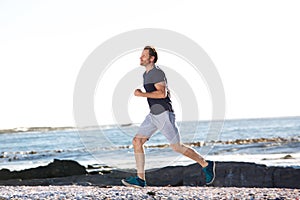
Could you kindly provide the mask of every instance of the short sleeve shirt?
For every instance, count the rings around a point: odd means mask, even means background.
[[[147,92],[151,92],[156,91],[155,84],[158,83],[163,82],[167,83],[167,80],[165,74],[158,66],[153,66],[155,67],[146,73],[146,71],[143,75],[144,83],[144,87],[146,91]],[[156,115],[161,113],[165,111],[169,111],[173,112],[172,105],[171,101],[169,97],[169,92],[166,98],[153,99],[155,98],[147,98],[148,104],[149,104],[150,112],[151,113]]]

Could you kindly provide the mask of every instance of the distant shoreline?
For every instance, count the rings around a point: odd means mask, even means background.
[[[66,130],[74,130],[97,129],[103,127],[112,127],[117,126],[124,127],[138,124],[136,123],[126,123],[124,124],[113,124],[95,125],[82,127],[68,126],[59,126],[55,127],[47,126],[43,126],[23,127],[18,127],[12,128],[0,129],[0,134],[5,133],[9,133],[28,132],[45,132],[49,131]],[[266,120],[271,119],[269,120],[276,119],[283,119],[296,118],[300,118],[300,116],[279,116],[275,117],[267,117],[247,118],[240,118],[224,119],[224,122],[229,121],[249,120]],[[202,120],[198,122],[208,122],[212,120],[210,120]],[[177,123],[181,123],[184,121],[177,121]],[[191,120],[196,122],[198,120]],[[221,121],[219,120],[214,120],[217,121]]]
[[[74,127],[65,126],[67,127],[23,127],[8,129],[4,129],[0,130],[0,134],[8,133],[12,133],[29,132],[40,132],[57,131],[74,130],[78,129]]]

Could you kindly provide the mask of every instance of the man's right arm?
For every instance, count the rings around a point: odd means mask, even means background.
[[[151,98],[155,99],[159,99],[166,98],[167,96],[167,91],[165,82],[159,82],[154,85],[156,89],[155,91],[151,92],[143,92],[139,89],[136,89],[134,93],[135,96]]]

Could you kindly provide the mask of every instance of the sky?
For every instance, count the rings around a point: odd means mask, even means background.
[[[74,126],[73,107],[73,95],[76,79],[85,60],[99,45],[118,34],[136,29],[149,28],[167,29],[184,35],[197,43],[208,55],[216,66],[224,87],[226,100],[226,119],[254,118],[300,116],[300,95],[299,91],[300,53],[300,3],[296,0],[257,0],[249,1],[233,0],[223,1],[219,0],[207,1],[192,0],[188,1],[170,0],[160,1],[156,0],[148,1],[133,0],[123,1],[92,1],[64,0],[42,1],[0,0],[0,129],[37,126]],[[145,101],[132,96],[129,102],[128,112],[135,123],[141,121],[147,111],[147,106]],[[99,124],[107,124],[114,123],[110,110],[100,109],[99,104],[101,98],[96,91],[95,96],[95,112],[99,119]],[[201,108],[201,119],[209,119],[211,112],[209,94],[204,92]],[[138,68],[140,52],[135,52],[115,62],[114,66],[118,66],[118,62],[132,67],[135,61]],[[171,65],[173,58],[161,52],[164,57],[160,61],[162,65]],[[174,106],[178,111],[180,121],[180,100],[174,96]],[[107,75],[107,81],[112,80],[117,83],[120,76]],[[98,88],[104,87],[107,83],[104,79],[99,82]],[[111,98],[107,98],[105,105],[111,106]],[[205,90],[205,84],[200,80],[201,89]],[[201,95],[196,97],[201,99]]]

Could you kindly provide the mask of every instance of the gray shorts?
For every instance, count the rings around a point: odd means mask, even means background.
[[[160,114],[156,115],[155,115],[151,113],[148,114],[145,119],[140,126],[138,131],[137,136],[140,136],[148,138],[148,139],[158,130],[166,137],[170,144],[175,144],[180,143],[180,136],[178,128],[175,121],[175,114],[172,112],[166,111]]]

